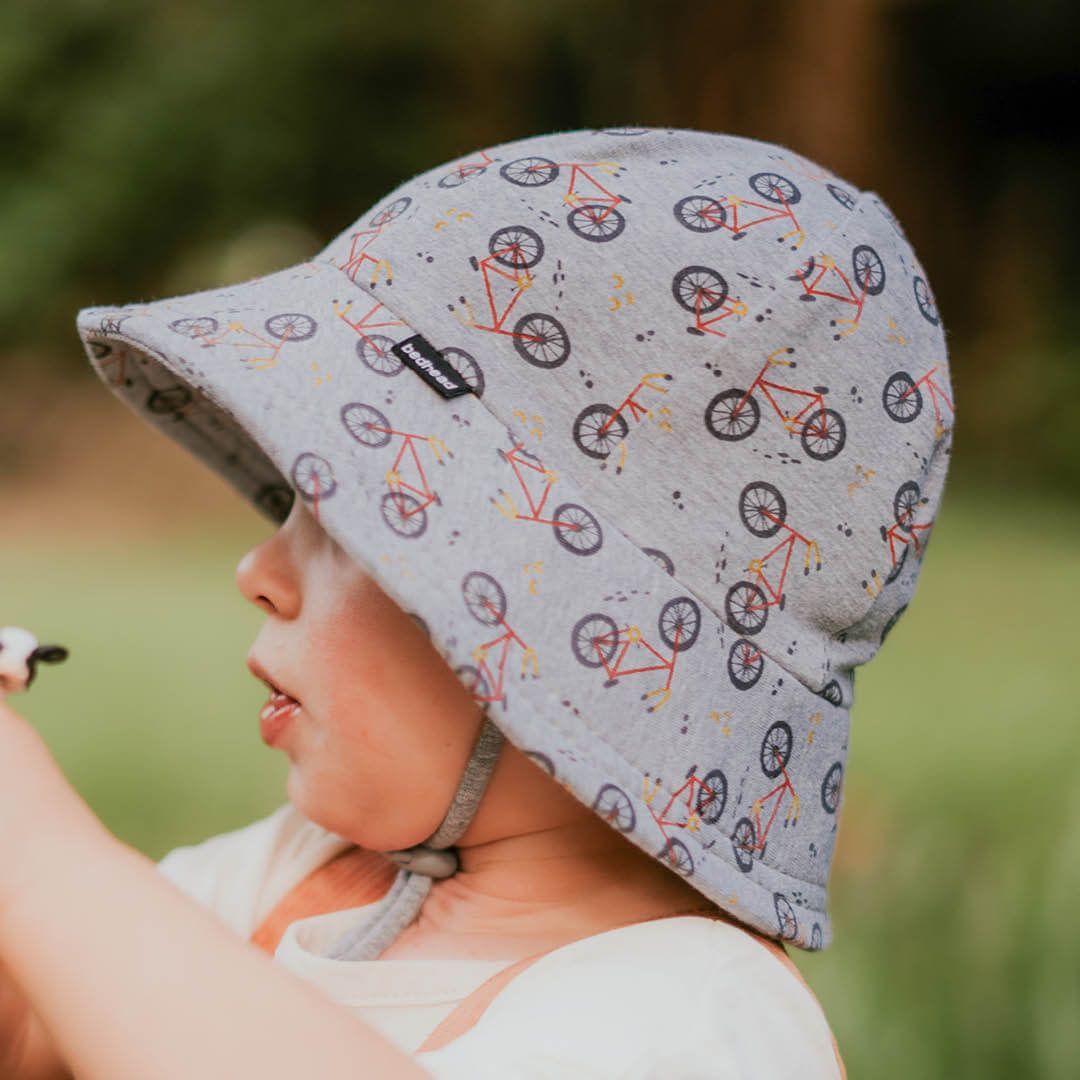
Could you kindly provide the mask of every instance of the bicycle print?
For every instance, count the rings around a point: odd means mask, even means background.
[[[664,394],[668,392],[667,388],[659,384],[661,380],[670,381],[674,376],[660,372],[645,374],[625,399],[616,407],[601,403],[592,404],[580,412],[574,422],[572,431],[574,442],[582,452],[591,457],[602,460],[606,459],[616,447],[622,448],[616,471],[620,473],[625,463],[626,453],[625,439],[629,431],[629,424],[626,414],[636,423],[653,416],[651,410],[635,401],[637,394],[646,388]],[[670,422],[665,419],[660,424],[661,429],[668,432],[672,430]],[[661,409],[660,413],[670,413],[669,409]]]
[[[700,608],[694,600],[684,595],[664,603],[658,618],[658,632],[663,645],[671,652],[669,657],[647,642],[637,625],[620,628],[613,618],[603,613],[590,613],[578,620],[571,633],[571,649],[576,659],[585,667],[603,669],[607,678],[604,686],[612,686],[621,678],[656,671],[666,672],[665,684],[643,694],[643,700],[658,699],[648,706],[650,713],[665,705],[670,697],[677,655],[691,648],[697,640],[701,624]]]
[[[672,291],[675,300],[682,308],[695,316],[695,324],[686,328],[689,332],[699,336],[708,333],[723,338],[727,337],[724,332],[716,328],[716,324],[730,317],[744,318],[748,312],[748,306],[741,300],[729,300],[728,287],[726,281],[718,271],[704,266],[693,265],[682,268],[673,278]]]
[[[881,525],[881,538],[889,543],[891,569],[884,584],[891,584],[899,575],[909,551],[913,548],[916,555],[921,555],[925,540],[920,542],[919,534],[931,529],[933,523],[919,524],[915,522],[915,515],[918,508],[928,501],[921,496],[919,485],[914,481],[907,481],[898,488],[893,501],[894,522],[888,527]]]
[[[377,285],[378,277],[381,272],[389,284],[392,280],[392,272],[388,261],[368,251],[370,246],[393,221],[407,210],[413,200],[408,196],[400,196],[386,207],[374,214],[369,223],[369,227],[353,233],[350,239],[350,253],[340,268],[355,284],[359,284],[359,276],[362,268],[370,263],[371,271],[369,282],[371,286]]]
[[[713,436],[723,441],[737,441],[747,438],[755,432],[761,420],[761,408],[755,394],[760,394],[770,405],[789,435],[800,437],[801,445],[808,456],[817,461],[831,460],[841,452],[846,442],[846,425],[838,411],[825,407],[824,398],[827,388],[819,386],[810,391],[788,386],[765,379],[770,367],[778,366],[795,369],[797,361],[784,359],[795,350],[788,347],[779,349],[768,355],[766,362],[748,389],[727,389],[716,394],[706,406],[705,425]],[[782,408],[778,400],[780,395],[804,401],[798,411],[790,412]]]
[[[940,439],[950,430],[946,423],[946,411],[950,419],[956,414],[951,397],[935,381],[934,376],[942,369],[942,365],[935,365],[931,370],[916,381],[905,371],[897,371],[886,381],[882,394],[882,402],[887,415],[897,423],[911,423],[921,414],[924,403],[922,389],[926,390],[933,406],[935,418],[935,439]]]
[[[804,291],[798,299],[814,303],[819,297],[831,299],[856,308],[854,315],[849,318],[838,317],[831,320],[830,325],[844,328],[833,335],[835,341],[853,334],[858,326],[867,297],[880,295],[884,289],[886,277],[884,263],[872,247],[864,244],[854,247],[852,254],[852,275],[850,279],[839,266],[835,258],[825,254],[809,258],[789,280],[801,282]]]
[[[767,202],[759,202],[732,195],[724,195],[716,199],[703,195],[692,195],[679,200],[673,208],[675,219],[691,232],[706,233],[724,229],[732,233],[732,239],[739,240],[746,236],[749,229],[779,220],[790,223],[793,228],[781,235],[780,240],[785,241],[794,238],[792,250],[797,249],[805,241],[805,234],[798,222],[792,207],[801,200],[801,192],[791,180],[774,172],[763,172],[751,176],[748,181],[751,190]]]
[[[557,163],[541,157],[527,157],[507,163],[499,170],[503,178],[518,186],[532,188],[543,186],[555,181],[563,169],[570,169],[569,185],[562,201],[572,208],[567,218],[567,225],[576,236],[592,242],[607,242],[619,236],[625,228],[625,217],[616,207],[630,201],[611,192],[589,171],[599,171],[614,177],[618,174],[619,166],[613,162],[577,163]]]
[[[226,343],[237,348],[255,350],[259,355],[244,355],[242,360],[254,370],[266,370],[276,366],[278,356],[286,343],[307,341],[313,337],[317,329],[317,323],[307,314],[288,312],[271,316],[264,321],[265,335],[249,328],[239,321],[229,321],[222,330],[217,319],[209,316],[182,318],[169,323],[169,328],[179,335],[198,341],[203,348],[212,348]]]
[[[392,531],[403,538],[414,539],[423,535],[428,525],[427,508],[441,501],[429,485],[417,447],[426,444],[441,466],[451,454],[437,437],[402,432],[393,429],[385,415],[373,406],[358,401],[343,405],[340,416],[343,424],[350,436],[361,445],[371,449],[386,448],[396,437],[402,440],[392,466],[384,476],[388,489],[380,501],[380,512],[384,522]]]
[[[749,817],[742,817],[736,823],[731,838],[736,864],[742,872],[747,873],[752,869],[754,856],[763,857],[768,837],[782,806],[787,800],[787,808],[784,819],[784,828],[796,825],[800,814],[800,799],[793,786],[787,771],[793,748],[793,738],[791,726],[784,721],[776,721],[766,731],[760,751],[760,764],[766,778],[772,780],[782,776],[782,780],[766,794],[752,801]],[[766,821],[761,823],[767,807],[771,802],[771,811]]]
[[[512,646],[522,649],[520,676],[524,679],[530,672],[534,678],[538,675],[537,653],[521,639],[506,621],[507,603],[505,592],[494,576],[481,571],[472,571],[463,578],[461,589],[465,605],[470,614],[485,627],[502,628],[500,634],[476,647],[472,655],[476,665],[461,665],[455,671],[478,703],[506,703],[505,682],[505,670]],[[496,658],[493,666],[488,661],[494,651]]]
[[[666,861],[672,870],[687,878],[694,873],[694,862],[688,846],[676,835],[671,835],[671,830],[684,830],[692,834],[698,833],[703,825],[714,825],[724,813],[727,797],[727,783],[724,773],[718,768],[710,770],[700,779],[696,776],[697,766],[693,764],[687,772],[685,782],[671,794],[658,813],[654,807],[662,790],[660,780],[650,783],[649,777],[645,778],[644,802],[663,838],[663,844],[658,856]],[[636,816],[632,802],[626,792],[614,784],[606,783],[600,788],[592,806],[593,812],[621,832],[631,832],[636,824]]]
[[[533,284],[532,270],[544,256],[544,245],[539,235],[527,227],[518,225],[498,229],[489,239],[489,254],[483,259],[469,258],[473,269],[481,273],[488,305],[490,324],[481,323],[466,300],[461,297],[464,313],[454,312],[466,328],[510,336],[520,356],[533,366],[548,369],[559,367],[570,356],[570,343],[565,328],[554,316],[542,313],[523,314],[509,330],[505,324],[520,298]]]
[[[592,555],[599,551],[603,542],[603,533],[599,522],[591,512],[578,504],[566,502],[557,506],[549,517],[542,516],[550,494],[559,477],[555,472],[545,468],[539,458],[524,449],[524,443],[516,442],[510,451],[498,450],[499,455],[510,465],[529,511],[523,513],[509,494],[502,490],[493,501],[502,514],[511,520],[534,522],[551,526],[556,539],[564,549],[578,555]],[[533,495],[538,483],[537,477],[542,483],[538,497]]]
[[[786,500],[773,484],[760,481],[748,484],[739,496],[739,513],[744,526],[756,537],[771,538],[783,531],[788,536],[761,558],[752,560],[747,569],[754,579],[741,581],[730,587],[725,598],[725,611],[729,624],[739,633],[747,637],[757,634],[765,627],[770,608],[775,606],[783,608],[786,596],[785,585],[796,544],[805,545],[804,574],[809,575],[812,562],[816,571],[821,569],[820,551],[816,542],[808,539],[786,524]],[[765,570],[771,561],[782,557],[783,562],[774,585]]]

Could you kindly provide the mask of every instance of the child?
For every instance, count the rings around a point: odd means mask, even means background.
[[[948,388],[943,331],[925,277],[887,207],[785,149],[696,131],[618,130],[551,135],[495,148],[411,180],[362,217],[312,262],[227,290],[80,315],[80,330],[99,373],[121,397],[224,474],[281,528],[239,563],[239,589],[267,615],[248,662],[269,690],[260,733],[289,757],[289,805],[264,822],[166,857],[158,875],[104,833],[15,714],[3,709],[4,809],[36,824],[31,846],[7,827],[0,879],[0,952],[10,972],[3,1009],[12,1075],[134,1076],[827,1077],[841,1072],[823,1015],[775,942],[817,950],[830,941],[824,890],[840,804],[854,666],[870,659],[910,599],[946,473],[951,415],[920,387]]]

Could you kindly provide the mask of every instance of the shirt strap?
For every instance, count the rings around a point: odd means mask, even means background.
[[[355,847],[351,847],[317,868],[284,895],[250,937],[251,943],[272,956],[288,926],[298,920],[375,902],[384,896],[397,876],[398,866],[382,853]]]

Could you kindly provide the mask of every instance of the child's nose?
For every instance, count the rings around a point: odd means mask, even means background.
[[[292,618],[299,614],[301,601],[299,578],[290,558],[287,540],[278,532],[249,551],[241,558],[236,569],[236,582],[240,592],[247,600],[266,613]]]

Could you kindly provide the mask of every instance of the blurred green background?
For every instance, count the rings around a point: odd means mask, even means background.
[[[861,675],[832,893],[837,942],[823,954],[796,958],[826,1006],[853,1077],[1075,1077],[1080,1071],[1080,717],[1072,685],[1080,638],[1072,624],[1080,593],[1080,341],[1075,328],[1080,141],[1059,118],[1079,89],[1080,7],[1066,0],[970,0],[774,0],[769,5],[592,0],[286,3],[279,1],[4,0],[0,23],[0,618],[64,640],[74,653],[68,666],[46,673],[25,704],[73,781],[117,834],[154,856],[272,809],[282,798],[282,763],[257,741],[261,692],[242,665],[259,620],[232,589],[232,566],[265,527],[211,476],[143,428],[88,377],[71,326],[76,308],[210,287],[303,260],[405,176],[492,143],[547,129],[625,125],[697,126],[782,142],[889,200],[927,268],[948,330],[959,415],[953,473],[918,597],[881,657]]]

